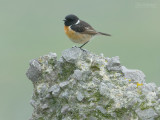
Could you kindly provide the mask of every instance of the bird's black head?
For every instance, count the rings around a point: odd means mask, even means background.
[[[65,26],[69,26],[74,24],[80,19],[78,17],[72,14],[68,15],[65,17],[65,18],[64,22]]]

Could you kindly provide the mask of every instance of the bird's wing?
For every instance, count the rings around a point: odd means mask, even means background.
[[[85,22],[80,20],[81,21],[77,24],[71,26],[71,29],[77,32],[79,32],[83,34],[86,34],[95,35],[99,33],[95,30],[94,31],[94,27],[93,29],[92,26]]]

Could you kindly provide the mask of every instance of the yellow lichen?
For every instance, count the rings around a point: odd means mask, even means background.
[[[137,82],[137,89],[138,87],[138,86],[142,86],[144,84],[142,83]]]
[[[42,59],[40,58],[37,60],[41,63],[42,63]]]

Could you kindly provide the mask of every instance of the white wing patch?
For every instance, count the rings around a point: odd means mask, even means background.
[[[88,31],[96,31],[87,27],[84,28]]]

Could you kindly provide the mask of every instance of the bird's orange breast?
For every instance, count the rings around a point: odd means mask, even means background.
[[[66,35],[71,39],[75,39],[73,40],[80,39],[80,36],[77,35],[75,31],[71,30],[72,29],[68,26],[64,26],[64,28]]]
[[[83,34],[73,31],[69,26],[64,26],[64,30],[66,34],[73,42],[82,44],[90,40],[91,39],[91,35]]]

